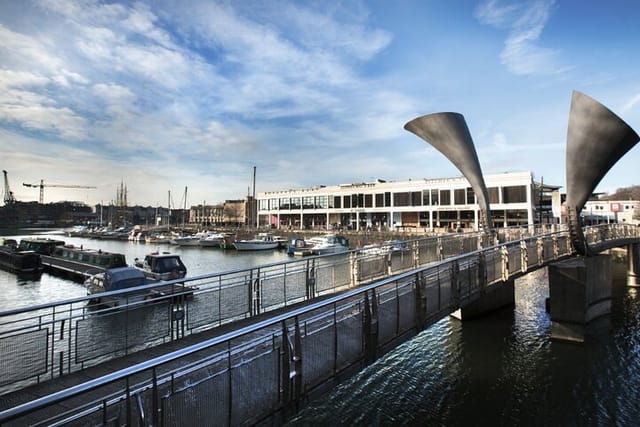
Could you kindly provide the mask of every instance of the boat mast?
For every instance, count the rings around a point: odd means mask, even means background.
[[[168,230],[170,227],[171,209],[171,194],[169,189],[168,191],[168,216],[167,220]]]
[[[185,216],[187,201],[187,186],[185,186],[184,197],[184,203],[182,215],[182,226],[184,230],[185,222]]]

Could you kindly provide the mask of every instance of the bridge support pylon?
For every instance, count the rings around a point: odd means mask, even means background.
[[[583,343],[585,340],[587,324],[596,318],[610,314],[611,310],[612,280],[612,263],[610,255],[597,255],[586,257],[577,257],[555,263],[549,265],[548,270],[549,275],[551,334],[552,339]]]
[[[632,287],[640,287],[640,244],[631,244],[627,246],[627,260],[628,264],[627,273],[627,286]]]
[[[473,319],[504,307],[513,307],[515,304],[515,279],[510,279],[499,284],[495,284],[488,288],[482,296],[476,300],[453,312],[451,316],[459,320],[466,320]]]

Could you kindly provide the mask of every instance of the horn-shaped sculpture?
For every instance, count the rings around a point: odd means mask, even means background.
[[[591,253],[583,233],[580,213],[586,202],[604,176],[618,160],[632,148],[640,139],[637,133],[621,119],[606,107],[584,94],[573,91],[568,125],[567,140],[566,163],[567,196],[566,203],[569,228],[573,245],[578,254],[587,255]]]
[[[426,115],[412,120],[405,124],[404,128],[413,133],[432,145],[448,158],[462,173],[468,181],[475,192],[480,210],[480,217],[479,224],[487,232],[491,227],[491,221],[487,190],[473,142],[464,117],[458,113],[445,112]]]

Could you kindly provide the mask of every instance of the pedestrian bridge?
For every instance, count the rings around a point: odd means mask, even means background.
[[[0,385],[2,389],[0,425],[92,424],[191,425],[202,419],[215,419],[219,425],[255,424],[269,418],[284,419],[305,399],[334,382],[358,370],[392,348],[437,321],[484,298],[500,294],[516,277],[578,255],[573,247],[569,228],[530,227],[497,230],[494,234],[460,233],[407,241],[403,246],[370,248],[337,255],[315,257],[168,282],[178,288],[185,285],[197,287],[193,297],[134,301],[111,310],[89,306],[88,297],[0,313]],[[609,224],[584,228],[585,239],[592,251],[600,252],[616,247],[639,248],[640,226]],[[637,275],[638,251],[630,249],[630,274]],[[109,293],[127,300],[130,296],[125,290]]]

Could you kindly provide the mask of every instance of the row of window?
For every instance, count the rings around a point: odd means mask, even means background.
[[[431,206],[472,205],[477,203],[475,193],[471,187],[459,189],[429,189],[421,191],[367,194],[362,193],[338,196],[312,196],[259,199],[259,210],[285,210],[343,208],[403,207],[414,206]],[[489,203],[495,204],[500,203],[522,203],[527,201],[527,186],[520,186],[492,187],[488,189]]]

